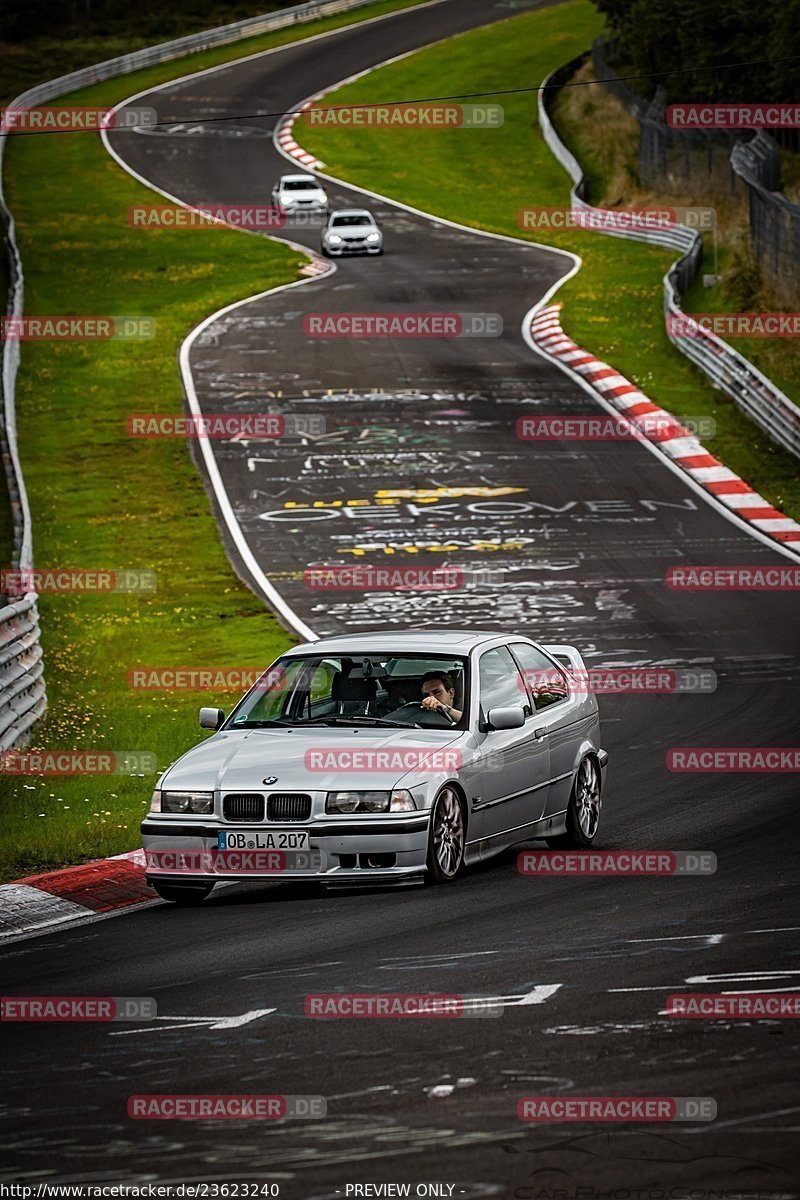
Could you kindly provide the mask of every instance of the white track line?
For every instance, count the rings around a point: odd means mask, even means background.
[[[301,618],[267,578],[248,545],[235,514],[207,439],[198,438],[205,466],[228,531],[258,590],[289,626],[305,640],[315,640],[316,634]],[[215,218],[216,222],[228,228],[262,237],[287,245],[310,258],[311,263],[321,263],[325,269],[312,276],[257,293],[217,310],[190,331],[180,347],[179,360],[182,378],[190,410],[195,417],[201,414],[189,360],[191,350],[198,336],[217,318],[247,304],[290,288],[304,286],[336,272],[335,264],[325,262],[307,247],[284,238],[273,238],[253,230],[245,230]],[[334,36],[342,31],[386,20],[407,10],[402,9],[343,26],[181,76],[142,90],[117,103],[110,111],[114,113],[144,96],[184,84],[189,81],[297,46]],[[124,171],[142,185],[184,208],[191,209],[191,205],[161,188],[132,168],[116,151],[109,140],[108,129],[104,126],[100,132],[104,148]],[[440,4],[446,0],[428,0],[423,4],[415,6],[413,11]]]

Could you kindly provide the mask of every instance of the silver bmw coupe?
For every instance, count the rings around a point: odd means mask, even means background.
[[[587,675],[579,652],[571,646],[542,645],[522,636],[429,630],[334,636],[294,647],[271,665],[227,718],[219,708],[201,708],[200,723],[214,734],[173,763],[158,780],[149,813],[141,825],[147,878],[162,898],[179,903],[198,903],[220,880],[317,878],[329,884],[383,883],[417,877],[442,885],[453,880],[465,867],[518,843],[544,838],[551,847],[590,847],[597,835],[608,757],[601,745],[596,697],[579,681]]]

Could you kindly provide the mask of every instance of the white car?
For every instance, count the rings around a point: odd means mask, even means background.
[[[529,839],[545,838],[551,846],[589,847],[597,832],[608,754],[602,749],[596,697],[577,681],[586,672],[579,652],[570,646],[542,646],[523,636],[431,630],[342,635],[291,648],[268,670],[228,716],[216,708],[201,708],[200,725],[216,732],[169,767],[156,784],[150,811],[141,825],[147,879],[164,899],[184,904],[200,902],[220,879],[317,877],[327,883],[366,884],[424,877],[435,883],[449,883],[464,867]]]
[[[273,205],[286,215],[291,215],[303,212],[328,212],[328,197],[325,191],[314,177],[306,174],[283,175],[273,188],[271,195]]]
[[[321,250],[327,256],[340,256],[346,254],[366,254],[379,255],[383,253],[383,233],[369,210],[338,210],[331,212],[321,236]]]

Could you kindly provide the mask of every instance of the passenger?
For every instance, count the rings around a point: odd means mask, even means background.
[[[463,712],[453,707],[453,702],[455,698],[455,682],[448,672],[428,671],[421,682],[423,697],[421,704],[423,708],[432,711],[441,711],[445,713],[455,722],[460,721]]]

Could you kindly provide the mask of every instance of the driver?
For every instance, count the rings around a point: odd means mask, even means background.
[[[430,671],[424,675],[421,686],[423,695],[421,703],[422,708],[433,711],[443,711],[455,722],[461,719],[462,711],[453,707],[453,702],[455,698],[455,685],[452,677],[448,672]]]

